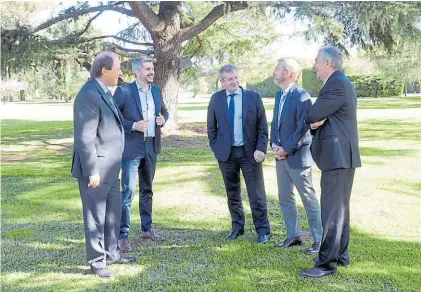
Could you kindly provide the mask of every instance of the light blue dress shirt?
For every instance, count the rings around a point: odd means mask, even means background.
[[[242,92],[241,88],[239,88],[234,92],[230,92],[226,89],[227,101],[227,106],[229,106],[230,98],[231,100],[230,94],[235,93],[234,100],[235,105],[234,124],[234,141],[233,146],[240,146],[244,145],[243,135],[242,118]]]
[[[151,91],[151,85],[149,84],[147,91],[143,91],[142,87],[136,79],[136,83],[139,93],[139,94],[142,110],[142,114],[145,120],[145,116],[149,122],[147,131],[144,134],[145,137],[155,137],[155,129],[156,125],[155,120],[156,116],[155,115],[155,105]],[[133,129],[134,125],[133,124],[132,130],[135,130]]]

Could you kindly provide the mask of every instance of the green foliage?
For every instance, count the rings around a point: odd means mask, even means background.
[[[352,82],[357,93],[357,97],[383,97],[398,96],[403,93],[404,83],[401,78],[378,76],[355,75],[349,76],[349,78]]]
[[[262,97],[275,97],[276,93],[280,90],[280,87],[274,83],[274,77],[272,76],[260,82],[253,84],[248,83],[247,85],[247,89],[249,89],[257,91],[261,93]]]
[[[302,72],[302,80],[303,88],[307,90],[310,95],[311,96],[316,97],[314,96],[318,96],[320,90],[323,84],[323,82],[318,79],[316,74],[313,69],[309,68],[305,68]]]
[[[297,9],[295,15],[299,18],[309,18],[313,23],[306,35],[308,39],[316,39],[323,35],[325,43],[334,45],[339,47],[347,53],[346,46],[358,46],[367,50],[372,50],[380,47],[384,49],[389,53],[399,51],[402,45],[415,39],[419,40],[421,35],[421,30],[419,24],[421,17],[421,4],[419,1],[409,2],[382,2],[378,1],[368,2],[340,2],[307,2],[300,5]]]
[[[357,93],[357,97],[383,97],[398,96],[403,93],[404,83],[402,78],[396,78],[393,76],[362,75],[361,75],[348,75],[348,77],[352,82]],[[308,91],[311,96],[318,96],[320,90],[323,84],[323,82],[318,79],[316,73],[311,69],[307,68],[303,70],[302,78],[303,82],[303,87]]]

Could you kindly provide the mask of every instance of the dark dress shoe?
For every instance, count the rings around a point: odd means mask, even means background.
[[[295,237],[287,238],[283,243],[279,243],[276,245],[274,246],[277,247],[288,248],[297,245],[301,245],[302,243],[302,241],[300,237],[298,236],[299,237]]]
[[[133,263],[138,259],[135,257],[125,257],[121,256],[120,258],[114,260],[108,259],[107,258],[106,263],[107,265],[118,264],[126,264]]]
[[[258,243],[261,244],[265,244],[269,241],[270,235],[271,234],[261,234],[263,235],[259,235],[258,238]]]
[[[244,234],[244,229],[239,229],[241,230],[234,230],[229,234],[225,237],[225,239],[230,240],[235,240],[240,236]]]
[[[306,250],[305,249],[305,254],[309,255],[313,255],[318,254],[318,253],[320,249],[320,242],[314,242],[311,247],[312,248],[310,248]]]
[[[314,267],[310,269],[305,269],[300,271],[299,274],[300,275],[303,277],[316,278],[323,277],[328,275],[332,275],[336,274],[336,270],[322,270],[318,268]]]
[[[350,264],[346,263],[342,262],[343,261],[338,261],[337,264],[338,265],[345,267],[346,267]],[[319,257],[317,256],[312,260],[316,263],[319,261]]]
[[[105,267],[98,269],[91,267],[90,269],[92,273],[100,277],[106,278],[110,278],[114,276],[113,275],[111,271],[106,267]]]

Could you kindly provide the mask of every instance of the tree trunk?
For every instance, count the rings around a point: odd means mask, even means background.
[[[25,90],[20,90],[20,101],[25,101]]]
[[[181,46],[170,46],[173,48],[169,50],[163,50],[158,46],[155,51],[155,57],[157,61],[155,65],[155,83],[161,88],[164,101],[168,109],[169,113],[169,120],[167,123],[168,126],[172,128],[176,126],[178,122],[177,117],[178,96],[179,92],[180,82],[180,70],[179,63],[181,52]]]

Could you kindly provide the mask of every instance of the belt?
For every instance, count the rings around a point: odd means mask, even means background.
[[[241,146],[232,146],[232,148],[240,148],[245,146],[243,145],[239,145]]]
[[[153,141],[154,137],[144,137],[144,141]]]

